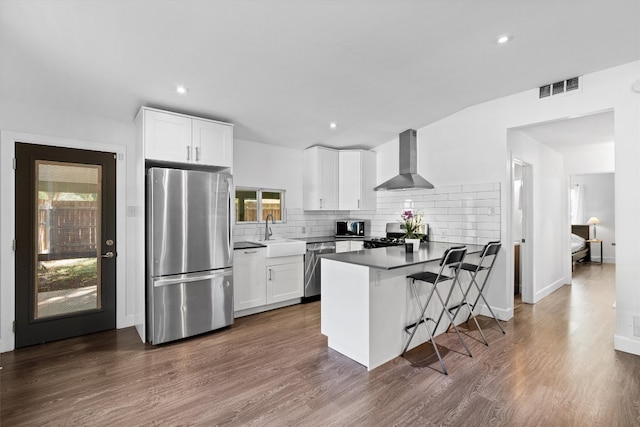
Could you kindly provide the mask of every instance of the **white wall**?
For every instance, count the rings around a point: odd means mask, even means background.
[[[603,241],[603,262],[615,263],[615,246],[611,245],[615,242],[615,177],[613,173],[571,175],[571,184],[579,184],[583,185],[584,191],[584,218],[597,217],[602,222],[597,226],[597,238]],[[591,248],[591,257],[592,261],[597,261],[600,257],[600,245],[593,244]],[[590,233],[593,233],[593,226],[590,226]]]
[[[605,144],[589,145],[564,151],[563,152],[565,159],[565,172],[569,175],[592,173],[603,173],[615,171],[615,147],[613,142]]]

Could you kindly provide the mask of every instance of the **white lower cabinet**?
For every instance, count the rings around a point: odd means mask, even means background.
[[[364,249],[364,242],[360,240],[337,240],[336,243],[336,253],[341,253],[360,250]]]
[[[303,295],[304,277],[304,255],[270,258],[266,258],[266,248],[253,248],[249,249],[238,249],[234,251],[233,277],[234,281],[234,317],[239,317],[298,303]]]
[[[239,249],[234,251],[233,279],[234,287],[234,311],[239,311],[261,306],[266,304],[266,278],[264,273],[266,266],[265,259],[266,248]]]
[[[267,287],[267,304],[280,302],[303,297],[304,273],[303,255],[278,258],[267,258]]]

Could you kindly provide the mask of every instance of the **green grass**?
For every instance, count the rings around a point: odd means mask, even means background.
[[[72,259],[40,262],[38,268],[38,292],[80,288],[97,284],[97,258],[83,258],[81,259]]]

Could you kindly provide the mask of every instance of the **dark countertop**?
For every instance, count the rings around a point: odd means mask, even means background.
[[[320,237],[296,237],[295,240],[300,240],[305,242],[309,244],[316,243],[332,242],[336,241],[351,240],[360,240],[364,242],[365,238],[359,237],[351,237],[337,238],[334,236],[322,236]]]
[[[255,248],[266,247],[267,246],[257,243],[244,241],[242,242],[235,242],[234,245],[234,250],[239,250]]]
[[[439,242],[422,242],[418,252],[414,252],[406,253],[404,246],[397,246],[367,249],[353,252],[349,252],[334,254],[326,254],[320,255],[322,258],[374,268],[385,269],[389,270],[439,260],[447,248],[455,246],[461,246],[462,244]],[[471,245],[467,244],[467,254],[480,252],[484,247],[480,245]]]

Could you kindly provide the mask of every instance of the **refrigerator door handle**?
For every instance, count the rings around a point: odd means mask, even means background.
[[[211,274],[200,275],[185,277],[180,277],[178,278],[174,277],[154,279],[153,282],[153,286],[156,287],[166,286],[183,283],[188,283],[193,282],[213,279],[217,277],[226,276],[231,274],[231,269],[227,269],[222,272],[210,273]]]
[[[233,237],[232,230],[233,221],[235,220],[235,211],[234,209],[235,205],[232,194],[233,186],[232,178],[231,177],[227,179],[228,192],[227,190],[228,200],[228,210],[229,214],[228,219],[228,225],[227,236],[228,240],[227,244],[228,252],[228,260],[231,261],[233,253],[233,246],[232,241]]]

